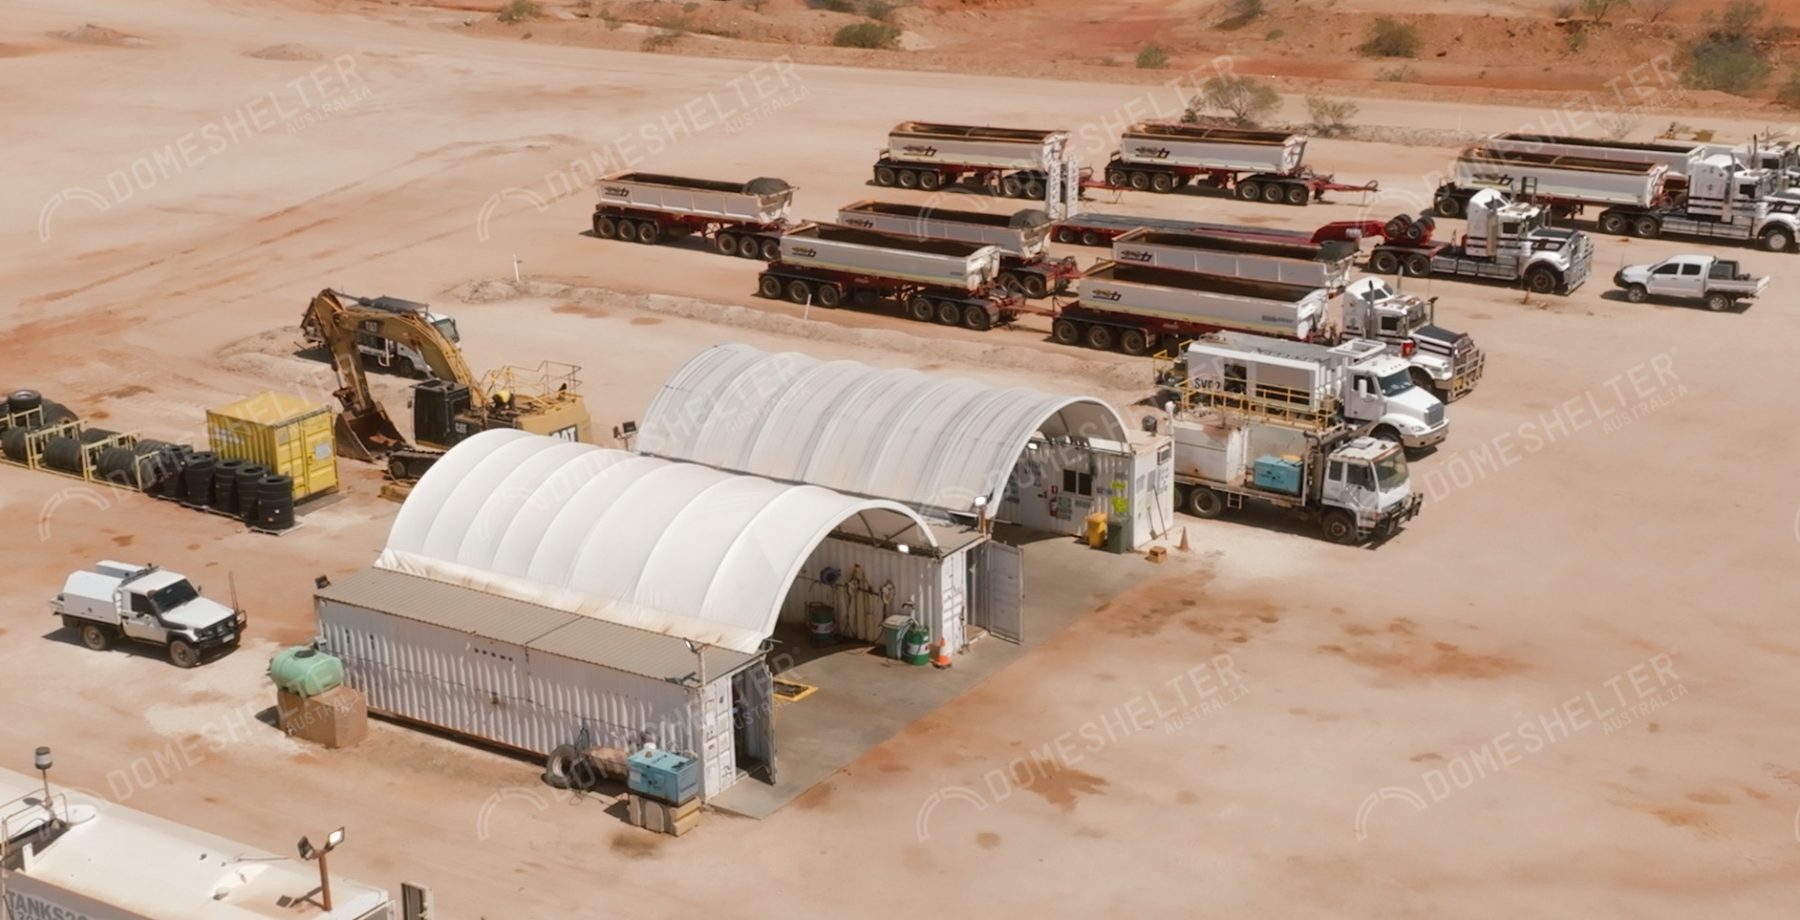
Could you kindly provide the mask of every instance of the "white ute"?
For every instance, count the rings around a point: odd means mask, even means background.
[[[1739,300],[1753,298],[1765,290],[1769,282],[1768,276],[1756,277],[1740,271],[1738,261],[1700,255],[1678,255],[1657,263],[1628,266],[1619,270],[1614,277],[1614,284],[1625,291],[1626,300],[1640,304],[1653,297],[1704,303],[1712,312],[1722,312],[1736,307]]]
[[[52,600],[52,613],[60,617],[66,627],[78,631],[85,646],[102,651],[121,638],[164,647],[170,662],[187,669],[197,665],[206,651],[238,644],[248,619],[243,612],[200,596],[199,591],[185,576],[150,565],[102,561],[91,571],[79,571],[69,575],[62,592]]]

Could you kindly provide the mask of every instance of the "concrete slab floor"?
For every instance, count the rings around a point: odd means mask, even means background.
[[[981,638],[947,670],[910,665],[884,657],[871,645],[855,642],[818,650],[809,647],[801,624],[783,624],[774,637],[778,644],[771,661],[785,653],[800,661],[775,678],[816,686],[818,690],[795,702],[776,702],[776,782],[753,773],[707,803],[715,809],[755,818],[767,817],[918,719],[996,673],[1103,602],[1158,571],[1141,553],[1118,555],[1088,548],[1071,538],[1055,535],[1012,533],[1003,528],[996,532],[1002,539],[1022,545],[1024,572],[1023,643],[1018,646],[991,636]]]

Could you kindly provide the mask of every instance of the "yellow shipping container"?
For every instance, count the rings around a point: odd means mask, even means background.
[[[210,447],[221,459],[240,459],[292,478],[296,501],[336,489],[338,482],[337,459],[333,437],[334,414],[328,405],[309,402],[299,397],[272,392],[265,393],[207,412]]]

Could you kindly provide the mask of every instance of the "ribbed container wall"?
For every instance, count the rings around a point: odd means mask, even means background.
[[[849,540],[828,537],[815,550],[784,600],[780,620],[793,624],[803,621],[805,604],[812,601],[831,603],[838,611],[839,633],[865,642],[879,641],[882,620],[889,615],[901,613],[908,602],[914,604],[913,617],[931,627],[933,639],[943,635],[941,562],[926,556],[900,553]],[[848,591],[842,585],[852,577],[858,564],[872,594]],[[817,583],[821,571],[827,567],[839,569],[839,587],[828,588]],[[880,596],[881,588],[890,581],[894,586],[892,601],[885,604]]]

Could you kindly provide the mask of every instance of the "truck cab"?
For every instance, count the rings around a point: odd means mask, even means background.
[[[1341,398],[1345,418],[1352,421],[1371,423],[1376,436],[1398,442],[1409,452],[1424,451],[1444,441],[1449,429],[1444,403],[1426,389],[1417,385],[1406,361],[1388,353],[1384,350],[1374,356],[1362,359],[1348,369],[1346,389]]]
[[[1326,458],[1320,490],[1320,505],[1346,512],[1356,528],[1354,534],[1342,532],[1346,523],[1343,516],[1326,515],[1326,537],[1340,543],[1358,542],[1369,537],[1391,535],[1404,522],[1417,514],[1424,496],[1412,492],[1407,462],[1401,445],[1373,437],[1361,436],[1352,439],[1331,451]]]
[[[1416,384],[1427,389],[1445,403],[1471,393],[1483,374],[1485,357],[1470,336],[1435,325],[1435,297],[1428,299],[1398,293],[1384,279],[1369,277],[1348,285],[1341,300],[1343,329],[1347,335],[1385,342],[1390,353],[1408,362]]]
[[[71,573],[63,589],[52,602],[52,612],[80,634],[84,645],[102,651],[121,638],[166,648],[170,661],[184,668],[199,664],[204,651],[238,644],[248,619],[243,612],[205,598],[185,576],[150,565],[102,561],[93,570]]]

